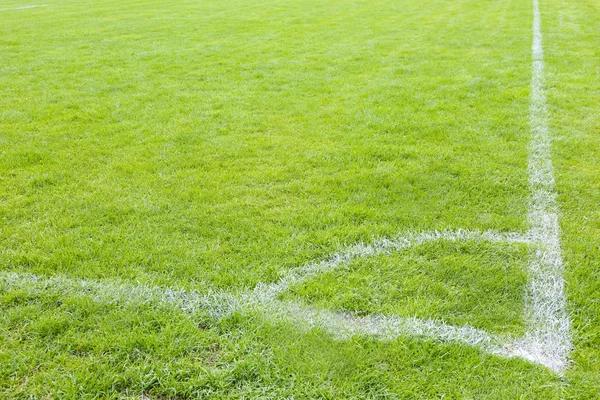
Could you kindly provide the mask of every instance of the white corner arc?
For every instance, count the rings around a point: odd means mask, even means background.
[[[288,319],[307,327],[318,326],[342,339],[355,334],[373,335],[387,341],[400,336],[410,336],[443,342],[455,342],[477,347],[488,353],[508,357],[519,357],[545,366],[560,373],[566,369],[571,348],[570,322],[566,307],[558,214],[554,189],[554,177],[551,156],[551,142],[544,84],[544,69],[541,24],[538,0],[533,0],[533,52],[530,113],[531,132],[528,169],[530,193],[528,220],[530,228],[525,234],[487,231],[483,232],[465,229],[437,232],[404,233],[394,238],[377,240],[370,244],[361,243],[350,246],[322,261],[316,261],[291,271],[275,283],[258,285],[253,291],[232,293],[221,291],[203,293],[127,283],[94,281],[61,277],[46,277],[8,272],[0,272],[0,290],[19,289],[32,293],[53,292],[85,296],[108,302],[134,302],[168,304],[192,315],[202,310],[216,319],[235,311],[253,310],[260,312],[268,318]],[[532,249],[528,266],[530,280],[526,300],[526,317],[528,332],[521,338],[502,337],[468,326],[451,326],[438,321],[387,315],[371,315],[364,317],[313,308],[303,304],[278,299],[278,295],[293,285],[332,270],[353,259],[402,250],[425,243],[438,240],[453,241],[475,240],[526,244]]]

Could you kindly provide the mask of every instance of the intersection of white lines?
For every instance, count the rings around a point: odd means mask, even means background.
[[[508,357],[519,357],[560,372],[567,368],[570,349],[570,321],[566,310],[557,207],[555,198],[550,136],[547,123],[548,116],[544,86],[544,64],[538,0],[533,0],[533,54],[530,115],[531,134],[528,172],[531,194],[528,217],[530,228],[525,234],[466,230],[424,232],[401,234],[394,238],[377,240],[370,244],[361,243],[348,247],[324,260],[313,262],[293,270],[277,282],[270,284],[260,284],[249,292],[233,292],[215,291],[207,293],[160,288],[136,284],[84,280],[62,277],[43,278],[32,274],[0,273],[0,290],[18,289],[34,293],[48,292],[87,296],[107,302],[123,302],[167,304],[192,315],[199,311],[208,312],[212,317],[220,318],[233,312],[253,311],[262,313],[268,318],[288,320],[307,328],[317,326],[342,339],[358,334],[372,335],[386,341],[402,336],[415,337],[442,342],[451,342],[474,346],[487,353]],[[523,337],[515,338],[495,335],[469,326],[452,326],[438,321],[377,314],[361,317],[351,314],[318,309],[298,302],[280,300],[277,296],[292,286],[336,268],[354,259],[390,253],[434,241],[462,241],[467,240],[527,244],[531,250],[528,264],[529,282],[526,299],[526,318],[527,332]]]

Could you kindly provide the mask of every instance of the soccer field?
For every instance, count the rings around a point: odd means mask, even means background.
[[[596,0],[398,0],[350,1],[342,0],[54,1],[39,3],[9,0],[0,4],[0,399],[316,399],[599,399],[600,395],[600,2]]]

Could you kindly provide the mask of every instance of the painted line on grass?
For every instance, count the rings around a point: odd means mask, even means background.
[[[526,322],[528,330],[524,337],[516,341],[504,339],[503,345],[483,346],[489,352],[510,357],[520,357],[545,366],[557,372],[564,371],[568,365],[571,348],[570,321],[566,308],[566,300],[564,292],[564,269],[561,252],[559,219],[554,186],[554,176],[551,155],[551,138],[548,126],[548,114],[546,101],[541,23],[538,0],[533,0],[533,25],[531,95],[530,110],[530,143],[528,165],[529,186],[531,192],[528,215],[530,229],[526,235],[533,244],[528,268],[529,276],[528,293],[526,297]],[[266,301],[273,299],[291,286],[324,272],[330,271],[347,260],[411,246],[422,239],[417,234],[404,242],[385,241],[368,246],[361,244],[327,261],[310,265],[299,271],[292,272],[277,283],[257,288],[257,297],[264,296]],[[474,333],[475,341],[469,340],[467,336],[456,334],[458,328],[434,322],[435,329],[425,329],[429,321],[423,321],[423,326],[405,318],[374,316],[375,321],[395,321],[396,331],[409,336],[422,336],[444,341],[452,340],[475,345],[479,343],[490,343],[492,337],[483,332]],[[367,325],[366,331],[382,336],[388,331],[388,325],[374,324],[370,317],[360,318],[322,311],[310,310],[295,304],[295,310],[309,320],[316,318],[323,327],[329,326],[339,330],[341,321],[347,321],[349,331],[361,331],[356,327]],[[462,234],[458,232],[446,233],[446,240],[463,240],[474,239],[466,231]],[[439,233],[431,233],[435,235],[445,236]]]
[[[322,273],[330,271],[353,259],[398,251],[430,242],[441,241],[451,241],[480,240],[494,242],[521,243],[531,243],[530,239],[525,236],[514,233],[502,233],[491,231],[482,232],[467,230],[435,231],[399,235],[392,239],[379,239],[370,244],[359,243],[348,247],[322,261],[309,263],[289,272],[277,282],[270,284],[259,283],[252,291],[232,291],[214,290],[206,293],[125,282],[120,282],[71,278],[63,276],[44,277],[35,274],[4,271],[0,272],[0,289],[23,290],[31,295],[46,292],[61,293],[91,297],[98,301],[147,303],[148,302],[170,304],[184,311],[192,314],[202,310],[214,317],[220,318],[250,305],[266,305],[273,302],[280,303],[276,297],[293,285],[301,283]]]
[[[27,5],[11,8],[0,8],[0,11],[9,11],[20,10],[36,8],[41,7],[46,7],[49,5],[45,4],[40,4],[42,5]]]
[[[191,315],[203,312],[214,318],[221,318],[241,308],[239,301],[241,297],[234,294],[221,291],[213,291],[205,293],[168,288],[164,288],[138,283],[95,280],[71,278],[63,276],[46,277],[27,273],[1,272],[0,277],[0,291],[16,290],[32,295],[37,295],[49,293],[80,297],[88,297],[95,301],[113,304],[144,304],[163,305],[176,308]]]
[[[408,337],[442,343],[455,343],[477,348],[485,353],[509,357],[515,356],[506,344],[508,342],[512,343],[514,339],[491,334],[483,330],[466,325],[462,326],[448,325],[441,321],[410,317],[402,317],[395,315],[372,314],[364,316],[358,316],[350,313],[338,312],[310,307],[297,302],[289,301],[285,302],[270,302],[264,306],[271,318],[286,319],[293,322],[297,325],[301,324],[306,328],[316,328],[323,329],[337,339],[345,340],[357,335],[373,336],[381,340],[389,341],[402,337]]]
[[[173,307],[193,316],[202,313],[217,320],[237,312],[256,312],[271,320],[286,320],[305,329],[317,327],[340,339],[346,339],[354,335],[371,335],[383,340],[391,340],[401,337],[413,337],[438,342],[452,342],[475,347],[487,353],[507,357],[520,357],[552,368],[545,358],[531,356],[522,339],[490,334],[483,330],[466,325],[462,326],[449,325],[442,321],[377,314],[365,316],[319,309],[294,301],[278,300],[277,296],[291,286],[336,268],[354,259],[391,253],[427,243],[439,241],[457,242],[470,240],[511,243],[522,243],[535,247],[530,237],[516,233],[483,232],[467,230],[435,231],[400,235],[392,239],[379,239],[370,244],[358,244],[349,247],[320,262],[309,263],[289,273],[272,285],[258,284],[254,290],[243,292],[228,292],[217,290],[204,293],[132,283],[68,278],[63,276],[43,277],[37,275],[8,272],[0,272],[0,290],[19,290],[31,295],[55,293],[70,296],[88,297],[95,301],[113,304],[149,304]]]
[[[121,283],[80,280],[61,277],[45,278],[27,274],[0,273],[0,289],[15,288],[32,293],[52,291],[65,294],[89,296],[100,301],[156,303],[174,306],[190,314],[204,312],[217,319],[236,311],[253,310],[263,313],[267,318],[285,319],[311,327],[319,327],[342,339],[357,334],[374,335],[387,341],[403,335],[444,342],[455,342],[477,347],[488,353],[509,357],[520,357],[559,372],[566,368],[571,347],[569,318],[566,309],[558,214],[554,190],[554,179],[551,158],[551,141],[548,125],[548,113],[546,103],[541,25],[538,1],[533,0],[534,13],[532,50],[533,54],[530,115],[531,135],[528,171],[531,194],[528,218],[531,228],[525,235],[517,233],[482,232],[469,230],[411,233],[400,235],[392,239],[379,239],[370,244],[360,243],[346,248],[325,260],[311,263],[291,271],[277,282],[270,284],[259,284],[254,290],[241,293],[229,293],[218,291],[205,294],[187,291]],[[531,258],[528,266],[530,279],[526,301],[528,331],[523,338],[517,339],[497,336],[469,326],[456,327],[439,321],[372,314],[362,317],[351,314],[317,309],[295,302],[278,300],[278,295],[294,285],[333,269],[354,259],[388,253],[439,240],[453,241],[476,240],[528,244],[531,250]]]
[[[440,321],[376,314],[361,317],[350,313],[338,312],[314,308],[298,302],[274,300],[270,299],[266,301],[252,293],[245,293],[238,295],[221,291],[203,294],[198,292],[160,288],[142,284],[120,283],[68,278],[62,276],[46,278],[31,274],[4,273],[0,275],[0,291],[19,291],[31,295],[57,295],[89,298],[95,301],[108,304],[165,306],[182,311],[193,318],[202,314],[217,320],[237,312],[243,313],[256,312],[268,320],[285,321],[292,323],[298,328],[306,330],[313,328],[322,329],[337,339],[345,340],[355,335],[370,335],[382,340],[391,340],[401,337],[412,337],[444,343],[451,342],[475,347],[487,353],[503,356],[513,356],[504,343],[515,339],[502,338],[492,335],[483,330],[467,326],[456,326],[448,325]]]
[[[529,291],[526,301],[528,324],[528,331],[516,350],[524,358],[544,364],[557,371],[566,369],[571,348],[570,321],[566,308],[566,300],[564,290],[564,267],[561,253],[559,220],[554,187],[554,178],[551,151],[552,142],[548,124],[548,115],[545,85],[541,22],[538,0],[533,0],[533,31],[530,117],[531,133],[528,171],[531,194],[529,216],[530,236],[540,244],[533,252],[529,265]]]
[[[512,357],[510,350],[516,339],[491,335],[483,330],[467,326],[452,326],[441,321],[377,314],[362,317],[349,313],[317,309],[298,302],[280,300],[276,297],[293,285],[332,270],[354,259],[392,253],[431,242],[444,241],[456,242],[472,240],[481,241],[531,244],[531,238],[517,233],[483,232],[463,229],[455,231],[433,231],[417,233],[406,233],[391,239],[379,239],[370,244],[362,243],[350,246],[320,262],[309,263],[292,271],[273,284],[258,284],[254,290],[243,292],[227,292],[220,290],[203,293],[122,282],[75,279],[62,276],[54,277],[43,277],[33,274],[20,274],[12,272],[0,272],[0,290],[19,290],[31,295],[54,293],[63,295],[88,297],[96,301],[114,304],[150,304],[174,307],[192,316],[203,313],[217,320],[235,312],[256,312],[271,320],[285,320],[308,329],[315,327],[323,329],[337,338],[345,339],[357,334],[372,335],[384,340],[392,340],[401,336],[420,338],[438,342],[452,342],[476,347],[487,353]]]
[[[354,259],[392,253],[429,242],[440,241],[461,241],[474,240],[494,242],[517,243],[524,243],[531,244],[532,240],[527,236],[516,233],[503,233],[492,231],[481,231],[462,229],[452,231],[432,231],[416,233],[404,233],[390,239],[385,238],[377,240],[370,244],[360,243],[350,246],[322,261],[310,263],[290,271],[280,280],[271,284],[259,284],[255,289],[255,297],[265,302],[269,299],[273,299],[278,295],[291,287],[318,275],[334,270],[339,266]]]
[[[519,357],[545,366],[557,372],[562,372],[568,367],[571,348],[570,321],[566,308],[566,300],[564,292],[564,269],[561,252],[559,219],[554,186],[554,176],[551,155],[551,138],[548,126],[548,114],[546,101],[541,23],[538,0],[533,0],[533,25],[531,95],[530,110],[530,144],[528,164],[529,185],[531,193],[528,215],[530,228],[527,234],[533,244],[528,268],[529,276],[528,293],[526,297],[526,322],[528,330],[524,337],[516,341],[504,339],[504,345],[483,346],[485,351],[511,357]],[[435,329],[426,329],[403,318],[397,318],[395,323],[403,328],[396,331],[408,336],[423,336],[442,341],[450,340],[471,343],[470,339],[460,334],[456,336],[455,327],[435,323]],[[339,321],[349,321],[350,326],[360,326],[363,322],[370,326],[367,330],[381,335],[388,330],[386,325],[369,324],[366,318],[354,319],[350,316],[329,314],[320,314],[319,322],[324,326],[328,326],[327,318],[331,318],[329,325],[338,328]],[[323,265],[315,264],[304,274],[293,274],[269,288],[275,295],[293,284],[301,282],[304,276],[313,276],[336,263],[330,262]],[[490,343],[486,333],[476,332],[474,342]],[[374,248],[358,246],[357,254],[363,252],[367,255],[378,250]]]

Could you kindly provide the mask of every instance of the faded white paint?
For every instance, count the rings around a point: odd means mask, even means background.
[[[533,26],[531,100],[530,111],[531,139],[528,172],[529,170],[531,196],[529,213],[530,235],[538,245],[533,252],[529,266],[529,293],[527,297],[527,317],[529,330],[514,351],[520,356],[545,365],[555,370],[560,371],[566,369],[571,348],[570,331],[570,320],[566,310],[566,301],[564,292],[563,263],[561,254],[559,221],[554,188],[554,177],[551,156],[551,138],[548,126],[548,114],[546,102],[541,22],[538,0],[533,0]]]
[[[434,241],[456,241],[479,240],[493,242],[520,243],[532,243],[528,237],[515,233],[502,233],[491,231],[480,232],[472,230],[461,229],[456,231],[432,231],[416,233],[405,233],[390,239],[385,238],[377,240],[370,244],[358,243],[343,250],[323,261],[311,263],[290,272],[278,282],[269,285],[259,284],[255,290],[256,298],[273,299],[279,294],[287,290],[290,286],[298,284],[323,273],[331,271],[341,265],[354,259],[373,256],[381,254],[387,254]]]
[[[469,230],[411,233],[403,234],[391,239],[377,240],[370,244],[358,243],[322,261],[314,262],[293,270],[277,282],[270,284],[259,284],[254,290],[238,293],[218,292],[202,293],[122,283],[80,280],[61,277],[44,278],[30,274],[0,273],[0,289],[20,289],[31,293],[52,292],[86,296],[109,302],[131,302],[169,304],[193,315],[202,310],[217,319],[235,311],[251,310],[263,313],[267,318],[286,319],[306,327],[317,326],[342,339],[357,334],[373,335],[387,341],[400,336],[412,336],[440,342],[453,342],[474,346],[488,353],[508,357],[520,357],[560,372],[567,368],[570,349],[570,323],[565,304],[563,268],[559,238],[559,228],[550,149],[551,143],[547,120],[548,116],[544,86],[544,70],[541,26],[538,0],[533,0],[534,13],[533,28],[533,55],[530,116],[531,136],[528,172],[531,192],[529,216],[530,229],[525,235],[518,233],[481,232]],[[453,326],[437,321],[388,315],[372,315],[363,317],[313,308],[301,303],[279,300],[278,295],[295,285],[334,269],[354,259],[390,253],[434,241],[460,241],[475,240],[493,242],[524,243],[531,247],[529,267],[530,281],[526,300],[528,332],[521,338],[500,337],[469,326]]]
[[[9,8],[0,8],[0,11],[8,11],[19,10],[30,9],[40,7],[46,7],[49,5],[45,4],[41,4],[43,5],[25,5],[17,7]]]

